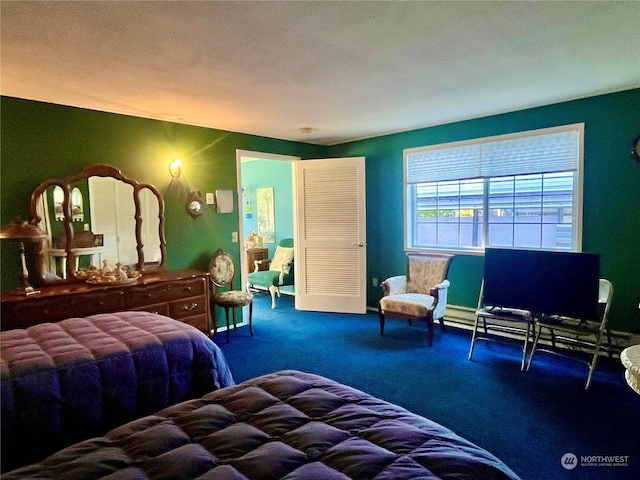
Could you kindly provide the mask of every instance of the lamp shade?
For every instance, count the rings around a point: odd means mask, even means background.
[[[20,219],[18,219],[6,225],[0,229],[0,239],[29,240],[34,240],[42,238],[46,236],[38,227]]]

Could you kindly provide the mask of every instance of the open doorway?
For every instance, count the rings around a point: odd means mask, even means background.
[[[283,240],[296,238],[296,224],[294,206],[295,190],[294,165],[301,157],[296,157],[258,152],[237,150],[237,159],[238,188],[240,193],[239,208],[240,247],[243,285],[247,284],[249,273],[254,271],[254,260],[273,258],[277,247]],[[295,285],[286,285],[279,287],[280,294],[295,295]],[[251,242],[257,235],[262,245],[252,248]],[[269,295],[268,290],[264,295]]]

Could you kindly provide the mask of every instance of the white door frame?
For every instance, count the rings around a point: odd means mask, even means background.
[[[244,214],[242,194],[242,158],[254,158],[264,160],[284,161],[294,164],[302,159],[301,157],[244,150],[238,149],[236,153],[237,179],[239,233],[238,233],[240,256],[241,280],[243,287],[246,285],[247,281],[246,255],[244,249],[244,242],[245,234],[243,230],[243,216]],[[293,238],[297,237],[296,207],[294,200],[293,210]],[[292,175],[292,189],[293,197],[295,200],[297,193],[297,188],[295,176]],[[244,320],[248,317],[248,306],[243,308],[243,322],[239,325],[244,325],[249,322]],[[296,288],[294,284],[294,293]]]

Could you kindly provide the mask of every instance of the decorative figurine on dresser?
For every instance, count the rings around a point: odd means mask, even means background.
[[[125,310],[142,310],[161,314],[189,324],[210,335],[209,295],[207,273],[196,270],[164,270],[166,255],[164,231],[164,202],[160,193],[153,185],[140,183],[125,176],[113,166],[97,164],[85,167],[79,174],[65,178],[45,180],[32,193],[30,208],[31,220],[27,223],[40,229],[42,236],[30,242],[27,254],[35,268],[33,273],[38,282],[38,294],[28,295],[15,292],[2,292],[0,329],[4,331],[74,317]],[[72,196],[82,195],[83,217],[74,216],[72,205]],[[58,196],[61,188],[64,196],[61,205],[54,201],[54,189]],[[89,236],[96,239],[93,245],[86,243]],[[93,236],[92,231],[101,233]]]

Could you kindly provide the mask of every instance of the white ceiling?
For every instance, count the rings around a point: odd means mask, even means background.
[[[312,143],[329,144],[546,104],[640,86],[640,2],[557,2],[441,1],[408,2],[284,1],[61,2],[1,1],[1,95]]]

